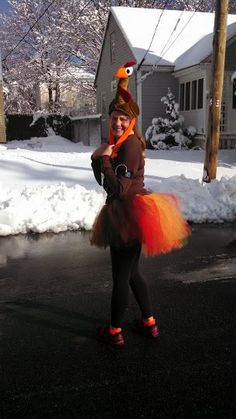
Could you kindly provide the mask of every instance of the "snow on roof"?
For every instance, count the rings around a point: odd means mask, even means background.
[[[80,116],[73,116],[75,117],[70,116],[70,119],[73,121],[85,119],[97,119],[101,117],[103,115],[99,113],[100,114],[92,114]]]
[[[70,66],[64,69],[63,68],[63,72],[61,76],[61,79],[66,79],[66,80],[70,79],[85,80],[95,81],[94,80],[95,75],[85,70],[83,67]]]
[[[111,12],[128,43],[136,59],[137,63],[140,63],[149,47],[158,21],[160,19],[151,47],[145,59],[144,64],[151,65],[158,63],[159,66],[168,65],[174,65],[176,71],[199,63],[211,54],[212,50],[212,35],[214,24],[215,14],[211,13],[195,12],[191,11],[165,10],[162,15],[162,9],[155,9],[124,7],[112,7]],[[227,39],[232,38],[236,33],[236,15],[228,15],[228,32]]]

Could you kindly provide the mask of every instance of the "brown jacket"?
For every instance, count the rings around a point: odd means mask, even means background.
[[[101,173],[104,175],[103,186],[108,196],[107,200],[109,201],[115,198],[128,196],[140,193],[145,193],[144,184],[144,159],[141,141],[134,135],[130,135],[127,139],[121,146],[119,150],[118,155],[115,159],[111,159],[108,155],[95,160],[92,159],[92,166],[94,173],[96,179],[101,186],[102,183],[102,177]]]

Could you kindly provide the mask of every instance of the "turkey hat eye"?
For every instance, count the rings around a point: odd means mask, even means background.
[[[133,71],[133,67],[127,67],[125,70],[125,71],[128,76],[132,75]]]

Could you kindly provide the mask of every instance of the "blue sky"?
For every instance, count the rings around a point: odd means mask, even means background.
[[[8,8],[10,7],[7,0],[0,0],[0,12],[5,12],[10,9]]]

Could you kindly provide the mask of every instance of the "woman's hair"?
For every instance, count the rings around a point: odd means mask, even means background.
[[[137,124],[136,124],[134,128],[134,132],[137,137],[140,141],[142,146],[143,154],[146,148],[146,142],[144,137]]]

